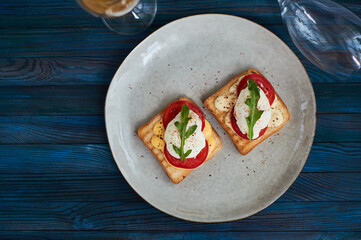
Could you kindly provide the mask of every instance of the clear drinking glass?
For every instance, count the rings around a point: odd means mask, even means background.
[[[78,4],[88,12],[94,16],[101,18],[106,27],[112,31],[122,34],[129,35],[136,34],[141,32],[151,25],[153,21],[156,14],[157,8],[157,0],[77,0]]]
[[[332,1],[326,0],[278,0],[281,10],[283,20],[287,27],[292,40],[301,53],[311,62],[319,68],[340,78],[346,78],[355,73],[360,74],[361,64],[361,19],[346,8]]]

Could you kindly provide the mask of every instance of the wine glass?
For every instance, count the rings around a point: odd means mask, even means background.
[[[361,64],[361,19],[346,8],[330,0],[278,0],[281,9],[281,13],[283,20],[287,27],[292,40],[296,46],[300,51],[308,60],[319,68],[342,79],[347,78],[356,72],[360,74]]]
[[[131,35],[139,33],[143,31],[150,26],[153,21],[156,14],[157,8],[157,0],[76,0],[81,7],[94,16],[101,18],[105,26],[112,31],[120,34]]]

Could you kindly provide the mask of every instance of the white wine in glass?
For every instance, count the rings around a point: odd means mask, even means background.
[[[106,27],[115,32],[122,34],[130,35],[139,33],[146,29],[153,21],[156,14],[157,6],[157,0],[77,0],[78,4],[88,12],[94,16],[101,18]]]

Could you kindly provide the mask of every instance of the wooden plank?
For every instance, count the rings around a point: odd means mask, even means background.
[[[130,53],[132,49],[140,43],[143,39],[163,25],[156,25],[156,22],[152,27],[143,33],[133,36],[122,36],[121,38],[113,33],[106,29],[86,29],[82,32],[66,29],[58,29],[51,32],[47,29],[34,30],[30,29],[26,29],[21,31],[15,30],[6,30],[0,39],[0,45],[3,48],[2,55],[8,57],[49,57],[60,56],[65,57],[80,56],[93,58],[100,57],[106,57],[115,58],[122,60]],[[291,40],[284,25],[265,25],[265,27],[282,39],[297,55],[310,73],[312,82],[338,82],[341,81],[334,76],[317,69],[304,57],[300,53]],[[361,74],[356,74],[347,82],[361,82]]]
[[[96,174],[113,175],[118,173],[119,171],[114,161],[108,145],[106,144],[63,145],[53,144],[32,144],[28,145],[0,145],[0,155],[2,159],[0,162],[0,174],[6,174],[10,173],[15,174]],[[361,172],[361,165],[358,160],[361,159],[361,142],[357,143],[315,143],[312,148],[311,152],[304,168],[302,172],[352,172],[354,173]]]
[[[342,79],[332,74],[327,73],[319,69],[318,68],[303,57],[300,52],[293,47],[292,49],[296,54],[301,61],[307,71],[312,83],[351,83],[360,83],[361,81],[361,73],[355,73],[348,78],[344,79]]]
[[[167,240],[171,239],[176,240],[199,240],[203,239],[236,240],[242,239],[246,240],[250,239],[255,240],[289,240],[291,235],[293,240],[316,239],[361,239],[361,232],[278,232],[236,232],[238,230],[225,232],[212,232],[210,228],[209,231],[203,232],[182,232],[176,231],[172,232],[154,231],[143,232],[137,231],[0,231],[0,238],[11,240],[14,239],[24,239],[33,240],[44,239],[61,240],[66,239],[107,240],[112,240],[125,239],[150,240],[154,239],[159,240]],[[209,229],[205,226],[203,231]]]
[[[87,201],[98,202],[119,201],[132,202],[143,201],[126,182],[119,172],[114,174],[46,174],[42,173],[34,174],[1,174],[0,178],[2,182],[7,184],[0,184],[0,197],[3,201],[26,202],[41,202],[56,201],[73,201],[80,202]],[[361,201],[361,173],[301,173],[290,189],[278,200],[283,202],[296,201],[332,201],[336,202],[347,201]],[[56,162],[49,162],[49,165],[53,164],[58,165]]]
[[[0,10],[0,14],[9,16],[13,15],[17,16],[28,15],[28,16],[35,15],[67,15],[79,14],[85,12],[73,1],[69,0],[65,0],[60,2],[48,3],[43,0],[34,0],[31,5],[25,0],[15,0],[11,1],[5,2]],[[243,10],[245,11],[250,9],[261,10],[265,6],[278,6],[278,4],[273,2],[269,0],[258,0],[256,6],[250,2],[246,1],[241,1],[225,0],[221,3],[218,1],[209,1],[205,4],[203,0],[185,0],[181,2],[168,0],[163,0],[158,3],[158,8],[160,15],[164,10],[167,13],[174,13],[187,11],[199,9],[198,10],[221,7],[228,8],[236,7],[243,8],[248,8]],[[31,7],[33,10],[33,12],[29,12],[22,10],[27,7]],[[20,10],[15,12],[10,11],[14,8],[18,8]],[[356,1],[354,0],[352,1],[348,1],[348,4],[356,3]]]
[[[60,56],[88,56],[92,57],[107,56],[124,57],[139,43],[149,34],[152,29],[138,35],[121,37],[106,29],[92,29],[80,31],[76,31],[71,29],[59,29],[54,32],[50,31],[47,29],[33,30],[25,29],[20,31],[18,30],[5,29],[0,31],[2,38],[0,38],[0,46],[2,46],[1,56],[6,57],[37,57]]]
[[[2,160],[0,162],[0,174],[4,173],[29,174],[29,173],[36,174],[91,174],[118,174],[119,172],[111,153],[108,144],[96,144],[74,145],[42,144],[38,145],[34,144],[28,145],[0,145],[0,156],[2,156]]]
[[[118,36],[106,29],[93,29],[81,31],[70,31],[67,29],[58,29],[56,33],[49,33],[49,30],[24,30],[20,32],[17,30],[7,30],[3,35],[4,37],[0,39],[0,46],[5,46],[2,54],[7,57],[52,57],[56,56],[61,57],[69,57],[78,56],[94,58],[99,57],[116,58],[122,60],[130,53],[132,49],[151,33],[163,25],[153,25],[150,29],[138,35],[132,36],[123,36],[119,40]],[[288,34],[285,26],[281,25],[265,25],[265,27],[282,39],[296,54],[300,59],[307,69],[314,70],[314,78],[311,74],[312,80],[315,79],[320,82],[327,82],[333,79],[340,81],[332,75],[323,72],[315,68],[298,50],[292,42]],[[358,82],[361,78],[361,73],[353,77],[351,82]],[[57,35],[55,41],[52,35]],[[26,40],[20,40],[26,36]],[[51,36],[52,40],[46,40]]]
[[[238,1],[230,1],[227,7],[226,5],[217,7],[214,5],[209,7],[204,6],[197,9],[183,5],[183,3],[171,1],[176,9],[182,7],[188,8],[185,11],[161,9],[158,12],[155,20],[150,28],[153,31],[172,21],[185,17],[193,15],[208,13],[228,14],[248,19],[262,25],[282,25],[279,6],[274,4],[266,6],[263,6],[256,4],[245,6],[247,2]],[[9,15],[0,21],[0,29],[9,29],[13,30],[20,29],[45,29],[51,32],[60,29],[71,29],[75,31],[86,31],[98,29],[106,29],[105,25],[97,18],[90,15],[79,7],[76,12],[74,10],[72,15],[65,15],[60,18],[58,14],[50,15],[16,15]],[[193,2],[188,6],[192,6]]]
[[[94,25],[100,27],[102,26],[96,18],[92,17],[83,10],[74,1],[70,0],[51,3],[41,0],[32,1],[31,5],[25,0],[4,2],[0,10],[0,16],[7,16],[0,23],[0,27],[7,28],[25,28],[38,28],[42,27],[47,28],[77,27],[80,24],[89,25],[92,19],[99,24]],[[232,0],[214,1],[208,1],[206,5],[203,0],[192,0],[176,1],[164,0],[158,2],[158,11],[156,21],[162,21],[176,19],[184,16],[202,13],[222,13],[242,16],[253,21],[257,21],[262,24],[281,24],[280,11],[277,2],[270,0],[257,0],[257,4],[249,1],[236,1]],[[358,0],[348,0],[341,3],[356,14],[361,14],[361,9]],[[31,7],[32,11],[26,11],[27,7]],[[45,23],[44,18],[49,21]],[[12,10],[17,8],[17,11]]]
[[[325,143],[315,142],[312,147],[309,157],[303,170],[303,172],[361,172],[361,164],[358,163],[361,158],[361,143],[351,143],[353,142],[348,143],[339,141],[341,143]]]
[[[361,101],[361,84],[349,84],[313,84],[314,89],[316,98],[317,106],[317,113],[334,113],[336,112],[341,113],[360,113],[361,107],[360,105]],[[347,102],[347,104],[344,103]]]
[[[2,133],[0,136],[0,144],[46,144],[50,143],[55,144],[83,144],[108,143],[107,141],[103,116],[10,116],[0,117],[0,129]],[[361,114],[318,114],[317,124],[317,128],[314,142],[326,142],[345,143],[360,142],[361,138]]]
[[[137,35],[129,36],[120,36],[115,34],[107,29],[102,28],[78,30],[58,28],[59,29],[23,29],[20,31],[17,29],[8,29],[0,30],[2,37],[0,40],[0,46],[2,46],[2,55],[6,57],[43,57],[66,56],[73,56],[102,57],[107,56],[124,57],[137,45],[145,38],[164,24],[159,25],[155,22],[149,29],[144,32]],[[264,25],[264,27],[271,31],[280,38],[298,54],[299,53],[294,46],[285,26],[283,25]]]
[[[75,143],[79,144],[84,143],[107,143],[104,120],[104,116],[20,116],[12,116],[10,117],[0,117],[0,129],[2,133],[0,136],[0,144],[17,144],[30,143],[34,144],[39,143],[63,143],[68,144]]]
[[[279,201],[361,201],[361,194],[355,192],[361,192],[361,173],[301,173],[294,183],[280,199]]]
[[[170,21],[186,16],[199,13],[205,13],[206,7],[210,7],[211,12],[218,12],[239,15],[254,21],[260,24],[266,24],[265,27],[276,34],[290,46],[292,50],[296,53],[311,74],[311,79],[315,82],[332,82],[341,81],[332,75],[323,72],[317,69],[304,58],[295,47],[290,38],[285,27],[282,24],[277,3],[273,1],[257,2],[257,4],[239,1],[230,1],[219,6],[219,2],[214,2],[214,7],[211,2],[205,7],[203,1],[195,2],[193,0],[189,8],[181,1],[179,6],[173,2],[164,3],[168,5],[163,15],[160,5],[156,20],[151,28],[144,33],[134,36],[128,37],[124,36],[120,39],[101,25],[100,21],[90,16],[84,15],[81,9],[73,2],[72,3],[78,11],[82,12],[77,21],[74,16],[68,20],[70,22],[64,22],[67,18],[60,19],[53,15],[49,16],[57,21],[60,21],[62,26],[59,28],[54,27],[55,23],[49,25],[48,21],[39,20],[40,27],[33,30],[31,26],[24,29],[24,23],[29,23],[32,27],[38,24],[28,19],[20,19],[19,25],[22,29],[21,33],[16,29],[12,31],[9,27],[12,24],[4,23],[6,29],[0,42],[0,46],[4,46],[3,54],[6,56],[16,56],[20,57],[27,56],[31,57],[42,56],[90,56],[94,57],[103,56],[111,56],[120,59],[124,59],[129,52],[148,35],[157,29]],[[356,12],[361,11],[359,5],[354,2],[349,2],[345,5]],[[69,31],[69,25],[74,23],[81,26],[82,31],[78,32],[74,30]],[[177,9],[183,9],[184,13],[180,15],[174,15],[176,11],[169,13],[169,7]],[[360,82],[361,78],[361,73],[348,80],[354,82]],[[52,28],[42,29],[41,23],[45,23]],[[194,12],[194,8],[198,6],[202,10],[198,12]],[[58,32],[55,40],[51,32],[53,31]],[[10,19],[9,21],[16,25],[16,21]],[[44,10],[41,3],[39,9]],[[227,13],[227,9],[235,11]],[[96,28],[94,25],[98,26],[99,23],[101,28]],[[244,11],[244,14],[240,15],[240,11]],[[15,4],[23,4],[21,1]],[[185,13],[190,10],[192,13]],[[21,38],[27,38],[23,41]],[[32,14],[32,16],[40,16]],[[258,16],[262,13],[262,17]]]
[[[24,0],[4,0],[1,5],[0,12],[1,16],[16,16],[29,15],[27,16],[36,15],[41,15],[45,16],[54,15],[58,15],[62,16],[72,14],[75,12],[81,13],[83,11],[79,7],[76,2],[69,0],[58,1],[54,1],[48,2],[44,0],[35,0],[31,2]],[[31,11],[27,10],[31,7]]]
[[[203,238],[236,239],[242,238],[259,239],[274,239],[337,238],[359,239],[361,226],[360,178],[358,162],[360,158],[360,114],[319,114],[317,135],[308,164],[311,171],[348,171],[353,173],[322,173],[302,174],[291,188],[280,200],[264,211],[249,219],[230,223],[210,224],[189,223],[168,216],[149,206],[130,188],[118,172],[106,145],[90,145],[61,149],[69,145],[43,146],[36,145],[33,150],[29,144],[20,150],[22,157],[18,158],[19,148],[10,153],[12,147],[23,147],[12,145],[0,146],[0,230],[0,238],[8,239],[71,238],[86,238],[81,232],[72,230],[84,229],[88,239],[114,239],[123,238],[158,239],[180,238],[185,239]],[[136,37],[124,37],[113,34],[106,30],[99,20],[88,15],[72,0],[56,1],[35,0],[31,2],[20,0],[2,2],[0,9],[0,36],[1,56],[15,56],[16,62],[12,65],[0,60],[0,86],[73,85],[89,85],[89,91],[81,87],[68,92],[79,95],[60,105],[61,95],[51,87],[49,93],[42,88],[38,95],[21,90],[18,95],[11,91],[0,100],[0,108],[18,115],[34,114],[31,109],[45,115],[101,115],[100,93],[90,88],[96,85],[107,85],[114,70],[137,43],[154,30],[172,20],[189,15],[207,12],[220,12],[240,15],[262,24],[275,25],[280,23],[279,10],[276,1],[262,0],[255,2],[231,1],[211,1],[206,4],[202,1],[160,1],[159,13],[153,26],[146,32]],[[103,116],[62,116],[22,117],[0,117],[0,143],[106,143]],[[360,97],[354,88],[351,95],[329,92],[324,88],[315,89],[322,113],[361,113],[355,104],[345,108],[340,99],[359,101]],[[304,58],[300,57],[309,72],[313,83],[337,83],[337,79],[313,68]],[[292,44],[284,27],[274,27],[276,33],[300,56]],[[22,61],[24,56],[40,56],[23,64],[16,56]],[[346,4],[361,8],[359,1],[350,0]],[[348,81],[359,83],[361,78],[357,76]],[[49,56],[66,56],[43,61]],[[104,190],[108,188],[114,191],[112,195]],[[110,230],[101,233],[89,230]],[[50,107],[43,104],[44,100],[50,102]],[[10,230],[32,230],[40,230],[15,232]],[[30,96],[30,103],[25,102],[26,96]],[[77,54],[84,57],[72,59]],[[91,202],[93,199],[107,202]],[[39,231],[47,229],[59,232]],[[2,153],[7,154],[4,162]],[[13,95],[19,98],[9,100]],[[74,169],[70,168],[74,160]],[[90,189],[93,182],[95,189]],[[338,202],[350,200],[354,202]],[[265,233],[254,231],[270,231]],[[288,201],[302,201],[297,203]]]
[[[361,114],[317,114],[317,122],[316,133],[314,142],[359,142],[361,139]]]
[[[27,57],[23,58],[0,58],[0,86],[28,86],[51,85],[108,85],[112,79],[117,69],[123,61],[124,57],[118,57],[110,56],[108,57],[49,57],[31,58]],[[321,71],[304,59],[303,62],[313,83],[340,83],[340,80],[333,75]],[[361,73],[347,80],[347,83],[361,83]]]
[[[117,69],[123,60],[115,57],[104,58],[98,57],[58,57],[54,58],[0,58],[0,86],[26,86],[49,85],[108,85],[111,81]]]
[[[11,87],[0,87],[0,115],[4,116],[17,115],[100,115],[104,114],[104,106],[106,94],[108,87],[107,85],[89,85],[85,86],[43,86]],[[318,113],[361,113],[361,84],[313,84],[317,98],[317,109]]]
[[[223,13],[237,15],[247,18],[270,24],[280,24],[281,20],[279,14],[280,11],[277,2],[273,2],[268,0],[257,1],[257,5],[247,1],[240,1],[226,0],[221,2],[217,1],[210,1],[205,4],[204,1],[199,0],[171,1],[158,1],[158,6],[157,17],[155,21],[163,23],[186,16],[191,15],[210,12],[215,13]],[[8,20],[5,20],[0,26],[6,28],[7,24],[12,28],[41,28],[39,27],[48,28],[51,26],[54,28],[70,27],[74,28],[79,27],[79,24],[87,24],[81,21],[82,18],[91,20],[91,16],[82,9],[73,1],[65,1],[61,3],[51,4],[47,4],[43,1],[34,1],[31,7],[33,11],[30,13],[21,9],[28,5],[22,1],[15,1],[0,10],[0,14],[7,16]],[[94,20],[89,22],[96,27],[104,27],[99,20],[96,25]],[[56,19],[50,17],[55,16],[59,18],[59,15],[63,17],[62,22]],[[49,19],[49,24],[42,23],[44,18]],[[12,8],[20,9],[15,12],[10,12]],[[27,21],[21,25],[19,20]]]
[[[20,33],[17,29],[12,32],[6,31],[3,38],[0,38],[0,46],[4,46],[3,48],[2,55],[13,58],[18,57],[22,58],[18,62],[12,61],[16,65],[11,68],[16,69],[24,63],[25,59],[36,57],[39,59],[57,56],[67,59],[71,58],[75,55],[78,57],[93,59],[98,58],[109,58],[111,63],[121,63],[134,47],[152,32],[161,26],[155,26],[140,35],[123,37],[119,39],[118,35],[115,35],[107,29],[94,29],[78,32],[60,28],[59,33],[50,34],[47,30],[25,30]],[[287,33],[285,26],[281,25],[266,25],[266,27],[280,37],[297,55],[308,71],[312,82],[317,83],[332,83],[342,81],[332,74],[328,74],[318,69],[314,66],[304,57],[300,53],[295,47]],[[11,81],[13,72],[7,73],[6,71],[9,67],[8,63],[0,62],[0,72],[4,72],[0,77]],[[357,74],[346,80],[349,82],[361,82],[361,74]],[[39,75],[35,79],[48,79],[47,75],[43,76]],[[61,75],[56,74],[53,79],[60,81]],[[77,76],[64,75],[72,80]],[[39,72],[39,68],[34,67],[35,74]],[[74,60],[69,60],[69,64],[74,64]],[[47,64],[42,62],[38,60],[37,64]],[[51,71],[58,73],[58,68]],[[49,63],[45,67],[44,71],[48,69]],[[54,62],[50,60],[50,67]],[[57,35],[55,41],[53,35]],[[92,69],[88,69],[90,75]],[[26,79],[30,76],[26,74]],[[4,84],[10,85],[6,81]],[[48,39],[50,35],[52,40]],[[26,39],[22,39],[25,35]],[[24,85],[28,85],[25,81]],[[75,69],[80,68],[75,66]],[[99,71],[99,68],[94,71]],[[33,77],[28,80],[33,80]],[[75,64],[81,64],[81,62]]]
[[[42,29],[47,29],[51,31],[55,29],[73,29],[76,31],[80,31],[90,29],[101,28],[105,28],[104,24],[97,18],[92,16],[76,5],[75,5],[77,9],[71,9],[68,13],[62,12],[65,14],[59,17],[60,11],[55,10],[51,13],[43,13],[28,15],[25,13],[32,13],[32,10],[28,12],[26,8],[22,11],[23,15],[19,15],[15,14],[20,11],[14,11],[15,6],[9,7],[9,11],[6,12],[7,16],[3,15],[0,22],[0,29]],[[42,10],[50,10],[51,12],[51,8],[47,7],[43,7]],[[11,16],[10,12],[14,13]],[[3,9],[0,8],[1,13]],[[76,1],[72,3],[76,3]]]
[[[317,231],[321,232],[326,231],[331,232],[346,231],[359,231],[361,224],[361,202],[277,202],[254,216],[238,221],[223,223],[211,223],[211,224],[188,222],[169,216],[150,206],[143,201],[137,202],[84,202],[80,203],[74,202],[7,202],[1,201],[0,206],[0,229],[9,231],[18,230],[81,230],[113,230],[122,231],[126,230],[143,231],[174,231],[178,232],[187,231],[201,231],[205,229],[215,232],[223,232],[235,229],[239,231]]]
[[[4,87],[0,88],[0,115],[12,116],[17,115],[97,115],[95,114],[103,115],[105,99],[108,86],[81,86],[77,87],[67,86],[45,86],[23,87]]]

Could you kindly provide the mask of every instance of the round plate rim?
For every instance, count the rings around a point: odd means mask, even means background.
[[[277,200],[291,187],[302,171],[308,159],[311,149],[312,148],[316,130],[316,125],[317,119],[316,115],[317,111],[316,99],[312,83],[306,70],[304,66],[300,60],[297,56],[287,44],[275,34],[266,28],[259,24],[245,18],[233,15],[227,14],[209,13],[204,14],[199,14],[183,17],[170,22],[164,25],[149,35],[138,44],[127,56],[120,65],[117,70],[113,77],[108,89],[105,100],[104,113],[105,125],[106,129],[106,133],[109,145],[113,158],[118,168],[122,175],[129,185],[142,199],[153,207],[162,212],[179,219],[192,222],[209,223],[218,223],[234,221],[243,219],[254,215],[260,212],[271,205]],[[313,128],[311,134],[311,140],[307,147],[307,152],[305,155],[305,159],[301,165],[298,174],[295,174],[293,179],[289,182],[288,186],[284,189],[278,194],[274,195],[273,199],[262,206],[258,211],[251,213],[238,217],[230,217],[226,219],[200,220],[188,219],[184,217],[177,216],[162,209],[149,201],[143,197],[141,193],[134,188],[129,180],[128,181],[127,175],[123,174],[118,163],[115,158],[114,152],[111,144],[109,140],[108,128],[107,123],[107,107],[109,100],[109,93],[114,85],[115,79],[123,64],[132,53],[141,45],[156,33],[163,30],[168,25],[176,23],[185,19],[200,17],[201,16],[217,16],[232,17],[238,20],[246,21],[256,25],[260,27],[268,32],[274,36],[281,42],[289,49],[290,53],[294,55],[296,60],[299,62],[305,73],[311,90],[312,106],[314,110],[312,117],[313,123]]]

